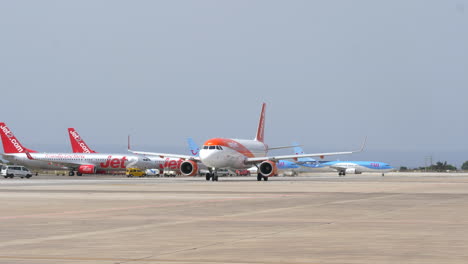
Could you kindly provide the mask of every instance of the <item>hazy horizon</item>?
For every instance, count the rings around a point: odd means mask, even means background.
[[[76,2],[50,1],[5,1],[0,10],[0,50],[1,122],[5,122],[26,147],[46,152],[71,150],[66,129],[74,126],[91,148],[101,152],[126,152],[128,134],[132,135],[133,148],[148,151],[186,153],[186,137],[193,137],[200,145],[210,137],[254,138],[261,104],[267,102],[265,139],[270,146],[281,146],[295,141],[303,144],[306,152],[339,151],[359,148],[364,138],[369,136],[365,152],[349,156],[339,156],[339,160],[372,160],[386,162],[396,167],[402,166],[417,167],[425,165],[428,156],[432,156],[433,162],[445,161],[458,167],[468,159],[467,122],[468,108],[465,102],[468,97],[468,18],[466,8],[468,1],[451,1],[421,0],[384,2],[366,1],[184,1],[85,1]],[[284,150],[273,153],[289,153]]]

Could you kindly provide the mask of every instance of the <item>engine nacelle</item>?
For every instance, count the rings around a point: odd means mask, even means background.
[[[259,166],[259,173],[263,176],[268,177],[273,176],[277,174],[277,167],[275,162],[267,160],[269,161],[267,161],[262,162]]]
[[[80,165],[77,170],[78,173],[85,174],[95,174],[96,172],[96,167],[93,165]]]
[[[195,176],[198,172],[198,166],[197,162],[190,160],[186,160],[180,164],[180,171],[183,175],[188,176]]]
[[[355,169],[357,168],[348,168],[345,170],[346,174],[361,174],[361,172],[357,170]]]

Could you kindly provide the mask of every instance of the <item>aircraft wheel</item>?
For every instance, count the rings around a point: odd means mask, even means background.
[[[69,176],[74,176],[76,174],[72,171],[69,171]]]
[[[269,177],[264,176],[263,179],[264,181],[268,181]]]
[[[263,175],[259,174],[257,176],[257,181],[261,181],[262,180],[262,176]]]
[[[218,175],[214,176],[214,180],[217,181],[218,181],[218,176],[216,176]]]
[[[210,173],[206,173],[205,177],[207,181],[210,181],[211,177],[211,174]]]

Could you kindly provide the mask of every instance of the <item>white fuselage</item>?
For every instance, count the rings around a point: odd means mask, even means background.
[[[145,169],[148,168],[154,168],[153,163],[147,157],[140,155],[107,154],[95,153],[30,153],[33,159],[29,159],[25,153],[15,153],[13,154],[3,154],[3,158],[13,163],[23,165],[27,167],[41,169],[67,169],[76,168],[82,165],[94,165],[99,170],[123,170],[128,167],[133,167]]]
[[[321,164],[324,166],[328,166],[336,170],[344,170],[346,171],[351,170],[355,170],[355,173],[370,172],[378,172],[382,173],[395,171],[395,169],[386,163],[378,162],[360,161],[348,162],[342,161],[344,162],[331,162]]]
[[[230,139],[215,138],[206,141],[199,154],[200,159],[203,164],[210,168],[246,169],[252,167],[252,164],[246,164],[245,162],[246,158],[263,157],[267,155],[267,146],[262,142],[254,140]]]

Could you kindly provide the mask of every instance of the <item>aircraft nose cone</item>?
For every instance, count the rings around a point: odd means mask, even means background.
[[[201,162],[207,166],[212,167],[217,167],[216,160],[217,160],[216,157],[217,156],[215,151],[211,150],[201,149],[199,155]]]

